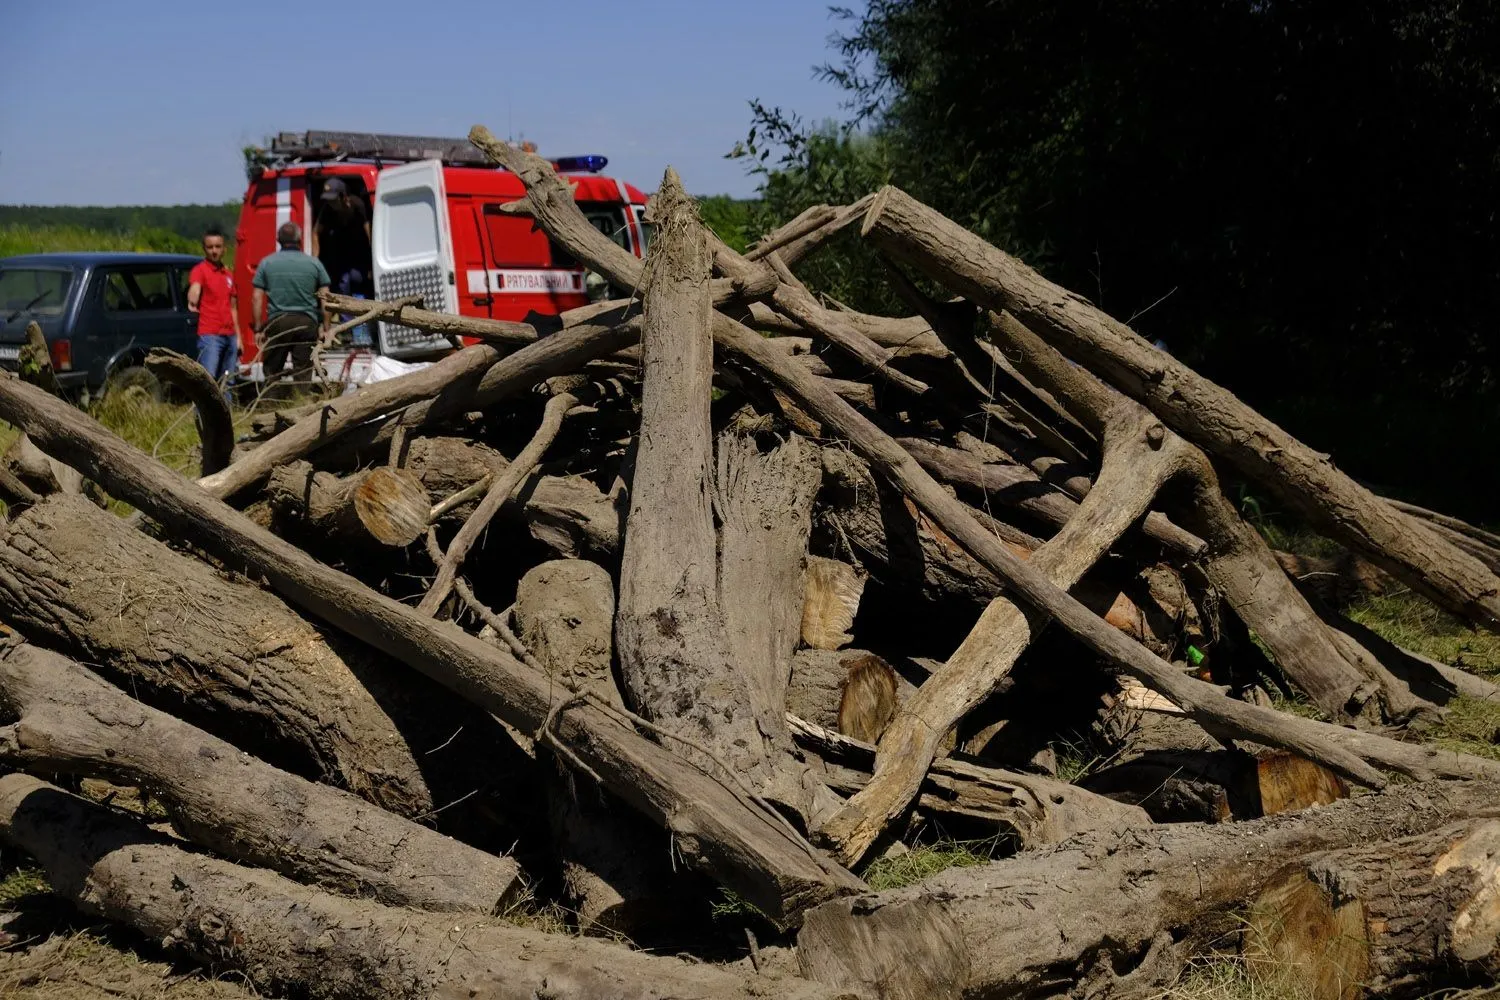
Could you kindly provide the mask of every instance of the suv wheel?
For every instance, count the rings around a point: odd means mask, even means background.
[[[158,378],[145,367],[138,365],[130,365],[116,370],[106,380],[103,395],[123,394],[133,387],[139,387],[151,400],[159,402],[164,399],[164,387]]]

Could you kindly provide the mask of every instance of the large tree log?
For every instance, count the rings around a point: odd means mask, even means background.
[[[1500,631],[1500,576],[1418,520],[1404,515],[1339,471],[1327,456],[1314,451],[1221,388],[1163,352],[1079,296],[1048,282],[1030,268],[895,188],[886,187],[866,213],[861,232],[884,251],[975,302],[1012,313],[1046,339],[1145,406],[1189,440],[1223,458],[1330,536],[1367,556],[1440,605],[1477,624]]]
[[[587,787],[569,777],[553,777],[548,784],[549,816],[561,859],[563,887],[581,930],[622,934],[639,944],[669,927],[689,911],[679,893],[672,891],[678,883],[671,866],[671,847],[663,833],[638,816],[620,809],[598,789]],[[550,675],[571,691],[585,692],[623,709],[624,705],[612,675],[614,603],[613,581],[607,571],[593,562],[570,559],[546,562],[528,571],[518,584],[514,614],[520,639]]]
[[[147,355],[144,364],[156,377],[180,390],[195,407],[201,443],[201,474],[206,476],[220,471],[230,463],[234,449],[234,428],[229,406],[222,387],[193,359],[164,348],[154,348]]]
[[[0,374],[0,417],[28,429],[45,449],[86,471],[115,495],[224,560],[254,569],[283,597],[314,615],[376,647],[520,729],[567,748],[571,760],[588,767],[608,789],[676,835],[675,846],[684,861],[706,869],[774,919],[784,919],[817,901],[858,888],[862,883],[815,851],[777,816],[719,776],[707,774],[638,733],[629,721],[596,704],[563,698],[544,676],[451,624],[436,622],[332,569],[249,521],[246,517],[108,432],[79,411],[9,376]]]
[[[1299,859],[1274,878],[1248,908],[1244,948],[1251,974],[1266,978],[1292,977],[1306,986],[1311,1000],[1354,1000],[1362,996],[1412,995],[1450,985],[1494,985],[1500,964],[1500,820],[1467,821],[1387,843],[1352,846]]]
[[[1029,852],[981,867],[948,870],[914,887],[829,903],[808,913],[797,942],[802,974],[821,982],[886,998],[1049,997],[1065,992],[1097,997],[1140,995],[1168,986],[1188,959],[1231,938],[1242,927],[1240,908],[1274,884],[1282,867],[1322,851],[1418,834],[1466,821],[1471,831],[1490,826],[1500,788],[1493,784],[1444,784],[1436,787],[1408,786],[1303,812],[1216,826],[1191,824],[1154,827],[1150,836],[1121,838],[1117,832],[1087,833],[1046,852]],[[1463,897],[1449,897],[1449,919],[1456,916]],[[1370,855],[1400,850],[1388,844],[1369,847]],[[1484,949],[1489,955],[1497,948],[1493,931]]]
[[[0,761],[15,768],[102,778],[147,788],[166,804],[177,828],[191,840],[235,860],[279,871],[296,879],[392,904],[439,910],[490,912],[512,900],[522,889],[515,861],[488,854],[366,803],[352,795],[281,771],[196,728],[135,701],[67,658],[26,644],[0,649],[0,693],[18,721],[0,729]]]
[[[784,685],[775,706],[757,705],[751,690],[766,668],[737,663],[729,625],[719,594],[719,553],[712,512],[713,440],[709,413],[713,364],[708,240],[675,173],[669,169],[654,203],[658,224],[644,296],[641,420],[621,564],[616,639],[627,701],[652,722],[685,741],[683,753],[708,768],[725,767],[756,791],[810,818],[812,805],[801,778],[779,758],[791,747],[776,747],[776,726],[765,726],[764,711],[784,711]],[[760,593],[724,595],[730,599],[758,601],[788,596]],[[733,636],[742,643],[752,638],[742,616]],[[796,638],[784,629],[772,641]],[[731,574],[756,567],[731,565]],[[734,558],[741,564],[745,555],[736,548]],[[800,579],[791,596],[801,598]]]
[[[179,553],[77,497],[56,496],[7,523],[0,545],[0,617],[27,637],[94,664],[111,680],[154,706],[180,716],[287,770],[344,788],[395,813],[410,816],[426,813],[476,786],[455,787],[487,774],[506,739],[492,720],[424,678],[414,678],[387,657],[305,621],[276,596],[246,582],[232,580],[199,561]]]
[[[771,994],[791,1000],[855,1000],[848,993],[773,974],[752,978],[713,966],[647,955],[615,945],[497,924],[487,920],[426,914],[366,901],[341,899],[269,873],[190,853],[128,819],[24,775],[0,777],[0,837],[37,858],[54,890],[89,914],[126,923],[173,952],[209,965],[237,969],[261,991],[333,1000],[450,1000],[464,996],[503,1000],[653,1000],[666,996],[690,1000],[749,1000]]]
[[[1364,784],[1381,788],[1386,779],[1361,758],[1417,776],[1500,774],[1500,765],[1480,758],[1408,746],[1380,737],[1322,724],[1229,699],[1213,686],[1185,676],[1103,622],[1081,603],[1053,585],[1043,573],[1021,561],[940,486],[887,435],[761,337],[724,315],[714,316],[714,341],[760,373],[768,382],[818,418],[904,492],[949,535],[999,577],[1029,606],[1048,613],[1093,651],[1137,677],[1220,734],[1293,750]],[[492,156],[509,158],[529,190],[528,199],[542,228],[587,264],[622,288],[640,286],[642,262],[593,228],[573,202],[566,185],[543,159],[502,144],[480,125],[470,132],[471,141]]]

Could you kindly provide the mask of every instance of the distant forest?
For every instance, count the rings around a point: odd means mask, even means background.
[[[228,240],[232,242],[240,207],[238,201],[215,205],[138,206],[28,206],[0,205],[0,227],[37,228],[61,227],[117,234],[136,233],[147,230],[166,231],[196,244],[204,230],[213,223],[222,228]]]

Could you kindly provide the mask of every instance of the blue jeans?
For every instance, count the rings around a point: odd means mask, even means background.
[[[229,395],[227,387],[238,371],[238,340],[233,334],[198,335],[197,346],[197,361],[215,381],[226,388],[226,399]]]
[[[361,299],[367,298],[363,292],[366,277],[361,270],[354,268],[342,272],[335,277],[336,290],[339,294]],[[351,331],[352,343],[356,346],[369,346],[373,343],[368,323],[354,327]]]

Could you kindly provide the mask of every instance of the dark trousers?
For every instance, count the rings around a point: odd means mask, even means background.
[[[308,379],[312,363],[312,353],[317,341],[320,321],[310,316],[299,313],[283,313],[271,319],[262,331],[263,347],[262,360],[265,380],[270,384],[284,377],[283,370],[289,355],[292,360],[292,380]]]

